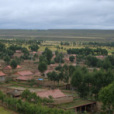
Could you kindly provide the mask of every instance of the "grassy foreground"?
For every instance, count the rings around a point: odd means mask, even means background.
[[[0,106],[0,114],[16,114],[11,111],[7,109],[5,109],[5,108]]]

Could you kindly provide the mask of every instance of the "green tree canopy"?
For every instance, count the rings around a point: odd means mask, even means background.
[[[6,64],[9,64],[10,60],[10,57],[8,55],[4,57],[4,62],[5,60]]]
[[[12,60],[10,64],[10,66],[13,68],[11,69],[15,69],[17,66],[17,62],[14,60]]]
[[[72,63],[73,62],[75,58],[74,56],[70,56],[69,59]]]
[[[53,55],[51,50],[47,48],[45,48],[45,52],[44,50],[43,54],[46,58],[48,62],[49,65],[51,60],[53,56]]]
[[[43,73],[46,69],[47,71],[47,64],[44,62],[40,62],[38,66],[38,70]]]
[[[38,51],[39,47],[37,44],[33,44],[28,47],[33,51]]]
[[[99,95],[99,99],[103,104],[104,109],[108,112],[106,113],[112,114],[114,111],[114,82],[105,87],[100,90]]]

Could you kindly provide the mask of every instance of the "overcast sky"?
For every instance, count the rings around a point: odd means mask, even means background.
[[[0,29],[114,29],[114,0],[0,0]]]

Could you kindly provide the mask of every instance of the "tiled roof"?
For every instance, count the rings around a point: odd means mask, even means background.
[[[22,67],[19,65],[17,65],[17,69],[20,69]]]
[[[13,68],[9,65],[4,68],[5,69],[11,69]],[[17,65],[17,69],[20,69],[22,67],[19,65]]]
[[[60,91],[62,90],[56,89],[54,90],[50,90],[39,92],[37,92],[37,96],[39,96],[43,98],[49,98],[49,96],[52,96],[54,98],[59,98],[67,96],[62,92]]]
[[[30,80],[34,78],[31,76],[20,76],[15,79],[25,81]]]
[[[21,71],[16,73],[20,74],[18,75],[25,76],[32,75],[34,74],[30,71]]]
[[[0,72],[0,76],[5,76],[7,74],[4,74],[1,70]]]
[[[10,65],[9,65],[4,68],[6,69],[12,69]]]

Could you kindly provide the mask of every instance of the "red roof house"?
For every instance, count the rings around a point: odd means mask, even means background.
[[[51,96],[55,99],[65,97],[67,96],[62,92],[60,91],[62,90],[56,89],[54,90],[50,90],[39,92],[37,92],[37,96],[44,98],[49,98],[49,96]]]
[[[3,69],[7,70],[11,70],[12,69],[10,65],[7,66]]]
[[[13,68],[9,65],[4,68],[6,70],[11,70]],[[20,69],[22,67],[19,65],[18,64],[16,69]]]
[[[33,78],[33,76],[20,76],[16,78],[16,80],[25,81],[32,80]]]
[[[16,73],[19,74],[21,76],[29,76],[34,74],[30,71],[20,71]]]
[[[5,75],[1,70],[0,72],[0,82],[4,82],[5,81],[5,77],[6,73]]]
[[[7,75],[1,71],[0,72],[0,77]]]

